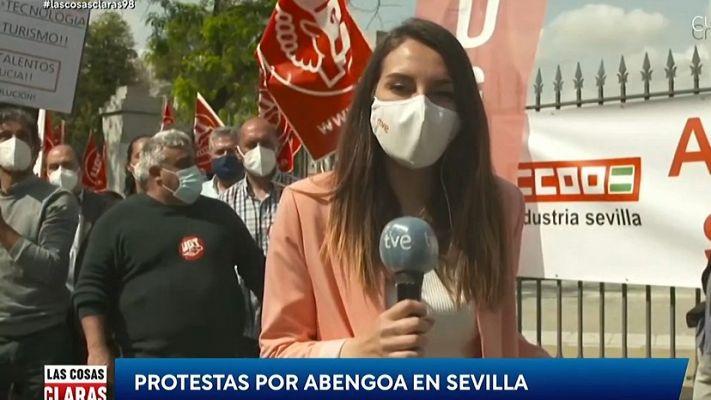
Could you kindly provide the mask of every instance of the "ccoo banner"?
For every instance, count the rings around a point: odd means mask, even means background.
[[[687,287],[698,287],[711,245],[711,96],[698,96],[568,110],[545,111],[529,114],[529,134],[518,173],[518,184],[526,199],[525,225],[520,270],[520,276],[543,278]]]

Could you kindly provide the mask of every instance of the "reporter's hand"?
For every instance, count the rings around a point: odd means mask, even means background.
[[[409,358],[422,356],[426,340],[425,335],[432,326],[434,322],[432,318],[427,316],[427,307],[424,302],[412,300],[403,300],[381,314],[378,318],[375,329],[372,334],[347,340],[342,347],[341,356],[345,358],[352,357],[359,357],[363,358],[378,357]]]
[[[113,383],[114,377],[114,358],[112,353],[107,346],[96,346],[88,349],[87,365],[103,365],[107,367],[107,380],[109,383]]]

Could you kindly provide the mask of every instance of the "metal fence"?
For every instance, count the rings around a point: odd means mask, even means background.
[[[678,66],[670,49],[664,68],[667,90],[651,92],[650,88],[653,77],[653,71],[648,54],[645,54],[640,72],[643,91],[637,94],[628,94],[627,89],[630,76],[624,57],[621,57],[617,70],[618,91],[610,96],[606,95],[606,83],[607,73],[602,60],[595,76],[596,97],[584,99],[582,95],[584,80],[580,64],[578,62],[572,82],[576,96],[575,100],[566,101],[562,99],[564,80],[559,65],[556,69],[552,86],[555,101],[548,103],[541,102],[544,86],[541,70],[537,71],[534,84],[535,102],[526,108],[537,112],[546,109],[560,109],[564,107],[581,107],[585,105],[601,105],[613,103],[625,103],[629,101],[648,101],[655,98],[671,98],[681,96],[690,96],[711,92],[711,87],[701,87],[702,65],[696,46],[689,64],[690,73],[693,81],[692,88],[679,90],[674,86],[677,78]],[[532,286],[535,293],[535,341],[542,346],[542,320],[545,312],[551,312],[542,306],[543,286],[554,284],[556,330],[555,347],[558,358],[564,356],[563,333],[563,304],[564,282],[560,280],[546,281],[538,279],[520,278],[518,282],[518,328],[522,332],[524,316],[522,303],[525,297],[523,288],[527,285]],[[592,284],[597,285],[598,308],[597,313],[598,336],[597,357],[605,357],[610,347],[606,342],[606,336],[610,333],[606,329],[606,310],[606,300],[611,289],[619,289],[621,329],[620,356],[626,358],[630,355],[628,343],[629,329],[629,289],[627,284],[612,284],[601,282]],[[677,310],[677,290],[693,290],[693,301],[689,305],[697,304],[701,299],[701,291],[697,289],[681,289],[669,286],[669,309],[668,356],[673,358],[677,357],[677,312],[686,310]],[[644,286],[644,357],[653,357],[653,349],[652,309],[653,299],[651,286]],[[580,281],[576,283],[577,299],[577,357],[585,357],[586,347],[583,342],[584,329],[583,322],[585,314],[584,304],[585,286],[590,286]],[[697,352],[692,350],[695,358]]]
[[[605,357],[613,353],[625,358],[632,356],[639,358],[640,354],[630,354],[629,337],[630,323],[630,291],[644,295],[644,335],[643,356],[652,357],[655,352],[661,356],[658,342],[653,344],[653,287],[647,286],[630,288],[627,284],[614,284],[602,282],[571,282],[567,281],[520,278],[517,283],[518,330],[524,332],[524,326],[533,319],[534,330],[530,331],[535,337],[528,337],[539,345],[545,345],[543,338],[543,319],[555,310],[555,346],[547,346],[557,357],[570,356],[569,352],[574,351],[577,357],[591,357],[592,348],[597,347],[596,357]],[[572,81],[575,92],[575,100],[563,101],[562,95],[565,82],[559,65],[556,69],[552,87],[555,101],[548,103],[541,103],[544,87],[541,70],[537,71],[533,87],[535,96],[535,103],[525,108],[535,112],[550,108],[578,107],[651,100],[657,98],[669,98],[698,95],[711,92],[711,87],[701,87],[702,63],[696,47],[688,65],[693,82],[692,88],[679,90],[675,86],[678,66],[670,49],[664,70],[667,90],[651,92],[653,70],[648,54],[645,54],[640,73],[643,86],[642,93],[628,94],[627,88],[631,78],[625,59],[621,57],[616,73],[618,86],[614,94],[608,95],[606,91],[607,74],[604,63],[600,63],[595,76],[596,97],[583,99],[584,76],[579,62]],[[701,300],[701,291],[697,289],[685,289],[668,287],[669,304],[668,317],[668,357],[677,357],[677,316]],[[596,292],[597,314],[597,346],[591,346],[584,343],[585,296]],[[563,344],[563,333],[564,317],[571,317],[562,311],[568,303],[563,298],[576,297],[576,328],[577,340],[573,350]],[[310,173],[328,170],[333,160],[329,160],[324,163],[313,163],[304,150],[297,155],[297,175],[306,176]],[[613,303],[619,301],[620,344],[612,347],[605,339],[614,333],[605,328],[610,319],[608,302]],[[677,309],[677,291],[691,292],[684,309]],[[543,307],[543,301],[546,294],[554,296],[555,307]],[[523,308],[525,302],[533,303],[533,315]],[[692,349],[694,359],[697,352]],[[571,295],[571,288],[576,294]]]

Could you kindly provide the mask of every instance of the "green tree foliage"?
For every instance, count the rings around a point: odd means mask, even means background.
[[[148,54],[146,59],[152,67],[156,78],[172,83],[172,93],[178,104],[178,120],[184,123],[192,121],[196,92],[200,92],[226,123],[238,123],[256,113],[258,76],[258,69],[254,54],[267,22],[275,6],[276,0],[203,0],[197,5],[168,0],[152,0],[161,9],[150,14],[148,20],[153,29],[148,41]]]
[[[106,103],[120,86],[136,83],[137,77],[137,54],[134,49],[135,43],[129,25],[117,12],[108,12],[91,22],[87,36],[79,74],[78,83],[73,112],[69,115],[59,115],[53,119],[57,126],[60,118],[65,119],[68,142],[81,152],[83,150],[90,130],[101,134],[101,118],[99,109]]]

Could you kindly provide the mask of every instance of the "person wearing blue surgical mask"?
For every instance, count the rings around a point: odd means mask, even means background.
[[[211,166],[213,177],[203,183],[202,190],[202,195],[213,198],[217,198],[222,193],[244,177],[244,169],[238,157],[237,147],[238,145],[239,131],[231,127],[221,127],[213,130],[210,135],[208,148],[211,159]]]
[[[113,362],[107,343],[107,335],[113,334],[123,357],[243,357],[248,355],[241,337],[245,323],[244,300],[234,268],[250,290],[261,300],[263,294],[264,256],[251,238],[244,224],[226,204],[201,195],[203,177],[196,165],[195,151],[190,137],[181,131],[168,130],[157,133],[144,144],[135,170],[137,179],[145,191],[127,198],[110,209],[97,223],[93,231],[75,289],[74,303],[85,333],[88,350],[88,364],[112,366]],[[113,325],[106,319],[109,314],[116,316],[112,320],[121,322]]]

